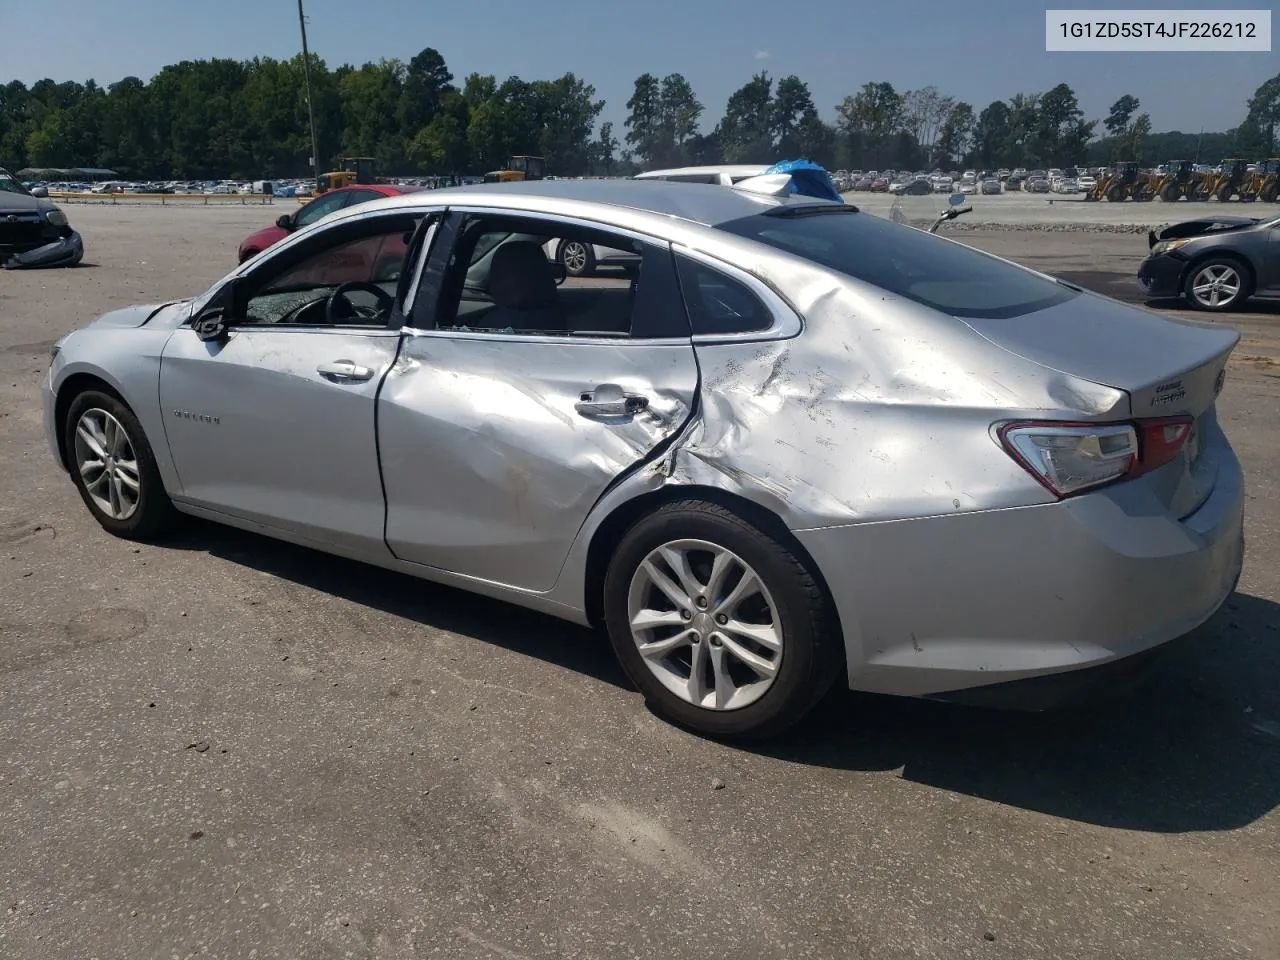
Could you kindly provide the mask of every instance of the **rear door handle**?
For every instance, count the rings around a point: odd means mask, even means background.
[[[318,365],[317,371],[320,375],[333,382],[342,383],[355,383],[369,381],[374,375],[374,369],[357,364],[352,361],[344,359]]]
[[[591,391],[584,391],[575,405],[575,410],[585,418],[602,418],[629,417],[648,409],[649,398],[639,394],[625,393],[618,384],[601,384]]]

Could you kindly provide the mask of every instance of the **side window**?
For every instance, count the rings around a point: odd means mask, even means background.
[[[585,225],[580,227],[523,217],[476,216],[463,223],[443,287],[436,329],[513,335],[621,338],[687,337],[689,332],[670,250],[665,244],[638,241]]]
[[[245,278],[246,293],[243,323],[303,326],[343,325],[384,326],[389,321],[409,243],[419,218],[398,214],[359,224],[343,225],[324,231],[313,241],[286,256],[269,259]]]
[[[295,219],[295,223],[299,228],[308,226],[345,205],[348,198],[346,193],[337,192],[324,195],[304,206],[298,213]]]
[[[677,255],[676,260],[680,284],[694,335],[720,335],[746,333],[767,330],[773,325],[773,316],[764,303],[743,283],[688,257]]]

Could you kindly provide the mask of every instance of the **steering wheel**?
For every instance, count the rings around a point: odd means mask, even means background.
[[[341,284],[334,289],[325,301],[325,320],[327,324],[334,325],[350,317],[372,320],[382,320],[384,313],[388,317],[395,301],[393,296],[374,283],[363,281],[352,281]],[[356,290],[364,291],[374,295],[378,302],[378,312],[376,316],[370,313],[367,308],[362,308],[355,305],[346,297],[347,292]],[[345,311],[342,317],[338,317],[337,306],[339,301],[343,302]]]

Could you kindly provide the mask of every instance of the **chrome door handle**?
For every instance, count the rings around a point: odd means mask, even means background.
[[[621,387],[615,384],[601,384],[592,391],[583,391],[575,405],[575,410],[582,416],[588,418],[606,418],[634,416],[648,408],[649,400],[646,396],[624,392]]]
[[[370,380],[374,375],[374,369],[357,364],[349,360],[339,360],[334,362],[318,364],[317,372],[330,381],[342,383],[362,382]]]

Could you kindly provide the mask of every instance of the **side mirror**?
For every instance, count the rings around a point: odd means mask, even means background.
[[[238,313],[239,291],[239,278],[234,278],[224,285],[197,316],[193,317],[190,324],[198,339],[203,342],[224,343],[229,339],[229,327]]]
[[[48,198],[49,194],[47,187],[41,186],[36,186],[30,191],[32,196],[36,198],[42,198],[40,199]]]
[[[292,231],[295,227],[295,223],[292,215],[286,213],[277,218],[276,222],[276,226],[287,231]]]

